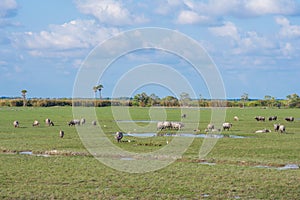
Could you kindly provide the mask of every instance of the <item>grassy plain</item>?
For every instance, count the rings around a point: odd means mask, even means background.
[[[203,160],[199,160],[199,150],[203,142],[203,138],[195,138],[192,143],[182,157],[167,167],[153,172],[141,173],[128,173],[115,170],[101,163],[87,152],[77,132],[75,127],[69,127],[67,123],[73,116],[71,107],[55,107],[47,108],[29,107],[25,108],[15,107],[0,107],[0,199],[300,199],[300,169],[281,170],[277,168],[289,164],[300,165],[300,113],[298,109],[228,108],[226,114],[226,121],[233,122],[233,127],[226,135],[246,136],[239,139],[225,137],[218,140],[211,152]],[[156,131],[155,123],[143,122],[147,120],[160,120],[166,117],[171,121],[180,121],[182,112],[187,114],[184,127],[181,133],[194,133],[193,129],[200,129],[202,134],[212,115],[210,109],[166,108],[161,115],[153,115],[153,109],[163,109],[161,108],[128,108],[132,120],[137,120],[138,129],[132,130],[138,132]],[[98,124],[113,143],[122,149],[134,152],[148,152],[162,148],[171,137],[134,138],[125,136],[124,141],[131,140],[131,142],[116,143],[113,138],[113,133],[121,129],[120,125],[128,124],[128,129],[131,129],[131,122],[123,122],[119,124],[114,120],[126,120],[123,116],[113,115],[110,107],[96,108]],[[256,122],[253,118],[257,115],[267,116],[278,115],[278,121],[286,126],[287,134],[279,134],[274,132],[263,134],[254,133],[255,130],[266,128],[273,129],[273,122]],[[61,154],[48,156],[22,155],[18,152],[30,151],[34,154],[43,154],[52,150],[58,150]],[[54,121],[55,126],[51,127],[45,126],[44,121],[47,117]],[[288,123],[283,120],[288,116],[294,116],[296,120]],[[32,122],[37,119],[41,122],[40,127],[32,127]],[[20,122],[20,128],[13,128],[12,123],[15,119]],[[86,128],[92,130],[90,123],[93,119],[86,116],[87,120]],[[65,136],[62,140],[58,135],[59,130],[65,130]],[[200,113],[200,123],[193,117]],[[240,121],[232,121],[235,115],[239,117]],[[123,112],[122,108],[114,107],[117,112]]]

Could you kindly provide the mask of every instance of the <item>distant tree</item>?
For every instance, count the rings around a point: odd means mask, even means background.
[[[273,97],[269,95],[265,95],[264,100],[265,100],[267,105],[269,106],[267,107],[272,107],[274,105],[275,101],[275,97]]]
[[[95,87],[94,85],[93,90],[95,94],[95,99],[97,95],[96,96],[98,89],[96,85]]]
[[[243,103],[243,109],[245,106],[245,102],[249,100],[249,95],[246,93],[244,93],[241,97],[241,99]]]
[[[144,107],[146,106],[150,106],[150,97],[144,92],[140,94],[136,94],[134,97],[132,103],[133,101],[133,105],[138,106]]]
[[[177,98],[172,96],[166,96],[165,98],[161,99],[161,104],[164,106],[179,106],[179,102]]]
[[[150,104],[153,105],[155,105],[159,103],[160,98],[156,95],[153,93],[149,96],[150,100]]]
[[[294,107],[300,107],[300,97],[296,94],[295,93],[290,95],[289,95],[285,98],[287,98],[288,106],[293,108]]]
[[[100,100],[102,99],[102,95],[101,92],[104,87],[103,88],[103,84],[102,86],[101,84],[97,86],[97,88],[99,92],[99,96]]]
[[[101,85],[98,85],[93,87],[93,91],[95,92],[95,97],[96,99],[96,94],[98,90],[99,92],[99,99],[102,99],[101,92],[103,88],[103,85],[99,84]]]
[[[188,106],[190,101],[191,101],[190,95],[188,93],[184,92],[183,91],[180,95],[180,98],[182,106]]]
[[[26,106],[26,97],[27,89],[26,91],[25,89],[21,91],[23,99],[23,106]]]

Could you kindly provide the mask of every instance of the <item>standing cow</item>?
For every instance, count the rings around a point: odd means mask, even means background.
[[[280,125],[279,128],[280,133],[285,133],[285,126],[284,125]]]
[[[62,130],[60,130],[59,134],[60,138],[63,138],[64,136],[64,131]]]
[[[211,124],[211,123],[207,125],[207,130],[210,131],[213,129],[214,129],[214,124]]]
[[[254,118],[258,121],[265,121],[265,117],[261,116],[257,116]]]
[[[184,128],[184,124],[180,122],[171,122],[171,128],[173,129],[180,130],[183,126]]]
[[[277,116],[271,116],[270,118],[269,116],[269,121],[276,121],[277,120]]]
[[[294,121],[294,117],[286,117],[285,120],[289,122],[293,122]]]
[[[121,132],[116,132],[115,137],[118,143],[119,142],[120,142],[123,137],[123,133]]]
[[[280,125],[281,124],[274,124],[274,131],[277,132],[278,132]]]
[[[229,132],[229,130],[232,126],[232,123],[226,122],[224,123],[223,124],[223,129],[225,132],[226,128]]]
[[[54,126],[54,124],[48,117],[45,121],[46,125],[50,126]]]
[[[86,121],[86,119],[85,118],[81,118],[80,123],[82,125],[84,125]]]
[[[72,120],[67,124],[70,126],[76,125],[80,125],[80,120],[78,119],[74,119]]]
[[[39,126],[40,122],[39,124],[39,121],[35,120],[32,125],[33,126]]]
[[[17,120],[13,122],[13,124],[15,128],[19,127],[19,122]]]

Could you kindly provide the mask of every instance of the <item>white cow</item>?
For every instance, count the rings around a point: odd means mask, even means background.
[[[19,122],[18,121],[14,121],[13,124],[15,128],[18,127],[19,127]]]
[[[39,121],[35,120],[32,125],[33,126],[39,126],[40,122],[39,124]]]
[[[229,132],[229,130],[232,126],[232,123],[226,122],[224,123],[223,124],[223,130],[226,130],[226,128]]]
[[[285,126],[284,125],[280,125],[279,127],[279,131],[282,133],[286,132],[285,131]]]

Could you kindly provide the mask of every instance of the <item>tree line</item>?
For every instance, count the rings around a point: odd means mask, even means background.
[[[184,106],[185,107],[253,107],[275,107],[279,108],[283,107],[296,108],[300,108],[300,97],[296,94],[288,95],[286,99],[279,100],[267,95],[262,99],[251,99],[246,95],[242,96],[245,97],[240,99],[224,100],[218,100],[201,98],[197,99],[193,99],[186,93],[182,93],[179,98],[172,96],[168,96],[161,98],[154,94],[147,95],[144,91],[143,93],[137,94],[132,98],[102,99],[98,98],[92,99],[75,99],[67,98],[53,99],[49,98],[45,99],[37,98],[26,99],[26,96],[22,92],[22,97],[18,98],[8,99],[10,98],[0,99],[0,106],[8,106],[12,107],[19,106],[45,107],[58,106],[80,106],[93,107],[116,106],[129,106],[148,107],[153,106],[176,107]]]

